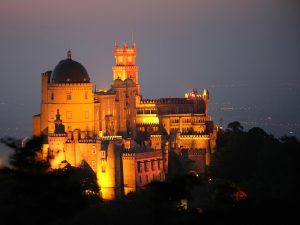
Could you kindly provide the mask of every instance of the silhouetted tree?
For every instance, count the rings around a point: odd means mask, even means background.
[[[13,149],[14,152],[10,155],[10,159],[9,162],[13,167],[15,169],[19,171],[43,172],[46,172],[49,168],[49,164],[46,160],[42,159],[42,144],[43,142],[42,137],[33,136],[33,137],[23,141],[15,139],[10,137],[4,138],[1,139],[1,142]]]
[[[10,164],[14,167],[11,169],[8,168],[0,170],[0,217],[7,224],[50,224],[61,221],[66,221],[73,215],[82,210],[87,208],[92,199],[99,201],[98,193],[99,189],[97,184],[95,174],[82,168],[75,168],[70,166],[57,170],[49,170],[49,164],[45,161],[41,160],[40,155],[42,142],[40,138],[34,137],[25,142],[21,142],[12,138],[8,138],[2,139],[2,142],[13,148],[14,152],[11,156]]]
[[[235,132],[239,132],[243,131],[243,127],[238,121],[234,121],[234,122],[229,123],[227,127],[227,130]]]

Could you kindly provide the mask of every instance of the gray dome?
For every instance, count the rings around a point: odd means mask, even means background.
[[[71,55],[68,51],[68,58],[64,60],[61,60],[55,68],[52,74],[52,83],[88,83],[90,82],[90,78],[86,70],[83,65],[82,65],[78,62],[71,59]]]

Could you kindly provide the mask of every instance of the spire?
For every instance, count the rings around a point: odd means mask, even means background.
[[[134,35],[132,31],[132,37],[131,35],[132,43],[133,45],[134,42]]]
[[[56,120],[60,120],[59,108],[58,110],[57,108]]]
[[[54,134],[64,134],[65,132],[65,128],[63,124],[62,125],[62,120],[60,118],[59,109],[57,109],[56,120],[54,121],[55,127]]]
[[[70,49],[67,51],[67,58],[70,59],[71,59],[72,53]]]
[[[134,50],[136,51],[136,42],[134,40],[132,45]]]
[[[134,35],[132,31],[132,46],[135,51],[136,49],[136,42],[134,40]]]
[[[124,41],[123,48],[127,48],[128,46],[127,47],[127,43],[128,42]]]

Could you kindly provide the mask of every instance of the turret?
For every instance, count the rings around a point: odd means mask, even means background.
[[[203,99],[205,102],[205,112],[207,119],[208,117],[208,105],[209,97],[209,93],[207,89],[204,89],[203,92],[203,96],[202,94]]]
[[[132,47],[128,47],[127,42],[124,42],[123,46],[122,47],[118,47],[117,43],[115,41],[114,46],[115,66],[112,67],[113,73],[113,79],[115,80],[119,78],[120,79],[124,81],[128,78],[130,78],[134,81],[136,89],[136,93],[138,94],[140,93],[140,89],[138,79],[138,75],[139,67],[135,65],[137,51],[135,42],[133,42]]]
[[[101,159],[99,164],[101,168],[98,168],[98,172],[97,175],[100,188],[103,200],[104,199],[111,200],[115,199],[120,198],[122,192],[121,191],[121,160],[120,156],[121,152],[121,148],[120,146],[115,144],[115,141],[109,141],[108,144],[107,149],[101,149],[101,153],[100,155]]]
[[[163,164],[163,168],[166,175],[168,174],[168,159],[169,155],[168,157],[169,151],[169,142],[167,141],[165,141],[162,148]]]
[[[41,74],[41,116],[40,125],[41,133],[45,134],[46,136],[48,133],[48,97],[49,99],[48,92],[48,86],[52,72],[51,71],[47,71],[47,72]],[[52,95],[52,93],[49,94]],[[49,97],[52,98],[52,96]]]

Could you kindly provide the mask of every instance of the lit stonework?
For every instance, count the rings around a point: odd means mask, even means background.
[[[48,71],[42,74],[41,113],[33,117],[33,135],[46,134],[48,142],[43,145],[43,159],[51,159],[51,168],[61,168],[67,163],[75,167],[86,166],[96,173],[101,194],[104,199],[114,199],[137,189],[142,188],[153,181],[164,181],[168,175],[173,173],[169,166],[169,154],[176,154],[180,160],[189,159],[194,162],[194,167],[185,171],[205,175],[206,167],[210,165],[210,158],[215,149],[216,141],[216,132],[213,122],[209,120],[208,111],[209,92],[205,89],[201,95],[195,89],[190,93],[186,93],[184,98],[178,98],[144,99],[140,94],[140,86],[138,80],[139,67],[135,64],[137,48],[135,42],[130,48],[125,41],[122,47],[114,46],[115,64],[112,68],[113,74],[113,80],[110,90],[93,90],[93,85],[85,68],[79,63],[73,60],[71,51],[67,51],[67,58],[59,62],[53,71]]]

